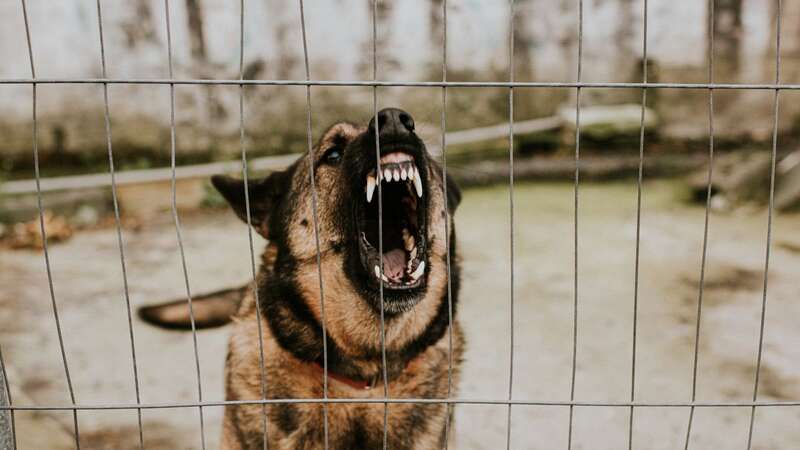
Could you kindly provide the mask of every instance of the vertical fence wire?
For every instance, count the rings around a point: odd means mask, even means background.
[[[451,217],[448,213],[448,218],[444,221],[445,231],[445,245],[447,280],[448,326],[448,362],[447,385],[447,399],[451,398],[452,394],[453,374],[453,317],[451,271],[450,238],[450,223]],[[448,198],[446,136],[447,124],[446,120],[447,100],[447,88],[443,85],[441,93],[441,127],[442,169],[444,211],[449,212]],[[443,26],[442,45],[442,81],[447,82],[447,0],[442,0],[442,22]],[[448,450],[451,422],[451,416],[453,409],[451,404],[446,404],[444,448]]]
[[[187,298],[192,336],[198,398],[199,403],[203,401],[203,396],[201,380],[200,365],[196,327],[191,290],[189,280],[177,203],[176,162],[175,89],[174,83],[170,83],[169,89],[170,95],[170,154],[171,176],[171,206],[173,219],[180,256]],[[168,70],[170,79],[174,77],[172,51],[172,38],[170,18],[169,0],[165,0],[165,19],[167,42]],[[202,406],[198,406],[200,426],[201,448],[206,449],[205,436],[204,416]]]
[[[44,214],[42,194],[38,143],[37,86],[34,82],[32,86],[32,139],[35,179],[40,232],[41,234],[44,258],[53,315],[57,333],[61,357],[70,399],[72,406],[76,405],[75,395],[66,354],[62,331],[54,288],[49,254],[47,234],[44,219]],[[21,0],[26,36],[26,40],[30,66],[31,77],[36,80],[36,75],[26,0]],[[77,408],[72,409],[74,438],[76,449],[80,450],[80,435],[78,421]]]
[[[508,393],[507,398],[509,402],[507,409],[506,444],[507,449],[511,449],[511,431],[512,407],[511,402],[513,394],[514,350],[514,192],[513,188],[514,182],[514,132],[513,128],[514,112],[514,87],[509,87],[508,106],[509,110],[509,132],[508,136],[509,142],[509,234],[510,276],[509,281],[510,285],[509,312],[509,370]],[[509,1],[509,81],[514,82],[514,21],[515,7],[514,0]]]
[[[244,187],[245,206],[251,271],[253,283],[253,290],[256,312],[257,334],[259,342],[259,352],[260,378],[262,399],[267,399],[267,385],[265,359],[263,344],[262,314],[259,296],[255,258],[251,211],[250,205],[248,165],[246,152],[245,137],[244,92],[244,84],[239,84],[239,119],[240,143],[242,167],[242,175]],[[239,80],[244,80],[244,0],[240,0],[240,30]],[[263,450],[267,450],[269,445],[267,407],[265,403],[261,405],[262,420]]]
[[[12,450],[17,450],[17,441],[15,417],[15,411],[13,410],[0,412],[0,416],[5,416],[8,418],[0,417],[0,445],[5,446],[9,441]],[[0,394],[0,406],[9,406],[13,405],[13,401],[1,345],[0,348],[0,383],[2,391]],[[8,419],[8,424],[2,423]],[[8,431],[8,435],[5,435],[6,431]]]
[[[579,263],[578,259],[579,229],[579,198],[580,164],[580,122],[581,86],[576,87],[575,135],[575,161],[574,184],[574,222],[573,245],[573,268],[574,272],[573,287],[573,295],[572,360],[570,384],[570,402],[575,401],[575,393],[577,361],[578,326],[578,302],[579,296],[578,287],[578,273]],[[578,46],[576,82],[580,83],[582,75],[583,31],[583,0],[578,0]],[[574,405],[570,404],[569,409],[568,430],[567,449],[571,450],[573,437]]]
[[[119,251],[124,297],[126,309],[130,344],[136,403],[141,404],[139,378],[132,318],[127,271],[124,244],[118,199],[117,195],[111,131],[110,112],[108,96],[108,84],[103,82],[104,123],[111,181],[111,189],[115,220],[116,235]],[[101,63],[101,72],[104,79],[107,75],[101,1],[96,0]],[[144,445],[141,408],[137,408],[137,414],[139,437],[139,449],[144,450]]]
[[[630,401],[635,402],[638,321],[639,299],[640,265],[641,212],[642,208],[642,192],[644,161],[645,131],[645,125],[647,102],[647,88],[642,88],[639,145],[639,161],[636,187],[637,191],[636,212],[635,254],[633,308],[632,325],[631,374]],[[648,82],[648,55],[647,51],[648,23],[648,0],[643,0],[643,9],[642,74],[644,84]],[[634,410],[632,405],[629,411],[628,436],[628,450],[633,450]]]
[[[703,236],[696,316],[692,370],[691,395],[691,402],[696,402],[700,338],[705,282],[705,276],[707,264],[708,243],[714,159],[714,89],[709,89],[708,94],[709,98],[708,107],[708,127],[709,139],[708,162],[706,197],[705,206]],[[714,76],[715,28],[714,22],[715,8],[715,0],[708,0],[708,31],[709,35],[708,46],[708,82],[713,83]],[[684,450],[689,450],[695,408],[693,404],[690,408],[684,446]]]
[[[328,361],[327,336],[324,293],[323,289],[323,277],[321,263],[320,240],[318,223],[317,204],[318,200],[317,196],[315,174],[315,164],[312,139],[311,85],[306,85],[307,136],[307,144],[309,171],[312,195],[312,207],[314,231],[316,248],[316,260],[318,271],[320,299],[323,355],[323,394],[325,402],[323,402],[324,436],[324,450],[328,449],[329,444],[328,401]],[[302,40],[306,81],[310,81],[310,70],[307,41],[304,5],[303,0],[299,0]]]
[[[380,162],[380,123],[378,115],[377,86],[373,86],[373,116],[374,124],[376,165],[378,190],[378,234],[380,262],[379,272],[381,276],[379,283],[380,315],[380,330],[382,373],[384,400],[389,398],[388,381],[388,373],[385,338],[385,312],[383,278],[384,274],[383,245],[383,223],[382,212],[383,212],[381,171]],[[372,0],[372,35],[373,81],[377,81],[377,4],[379,0]],[[388,449],[388,403],[384,402],[382,449]]]
[[[773,128],[769,190],[769,197],[765,253],[762,300],[761,307],[758,345],[756,367],[752,399],[753,403],[758,399],[760,375],[762,362],[766,312],[770,258],[774,205],[777,151],[779,108],[779,98],[780,88],[775,88],[774,95]],[[781,55],[781,34],[782,0],[778,0],[777,4],[776,19],[776,53],[775,84],[780,85]],[[751,449],[753,436],[756,407],[752,405],[750,416],[747,444],[747,450]]]

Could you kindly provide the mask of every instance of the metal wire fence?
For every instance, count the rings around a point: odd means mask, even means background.
[[[198,408],[202,448],[206,447],[203,407],[234,405],[262,405],[264,437],[270,432],[265,406],[280,404],[322,404],[324,409],[324,441],[328,448],[328,404],[384,404],[383,448],[387,448],[388,404],[445,404],[450,412],[454,405],[507,405],[506,447],[511,448],[513,406],[544,406],[569,408],[567,450],[573,447],[573,414],[575,407],[616,407],[629,409],[627,447],[632,450],[636,408],[683,408],[688,412],[684,449],[689,449],[695,408],[750,408],[747,449],[751,449],[756,408],[800,406],[800,401],[767,401],[758,399],[768,293],[768,276],[771,246],[780,96],[781,90],[800,90],[800,84],[782,84],[780,78],[782,1],[778,0],[776,9],[775,76],[773,83],[748,84],[714,83],[714,32],[708,32],[707,83],[652,83],[648,79],[647,30],[649,1],[643,0],[642,82],[586,82],[582,81],[583,37],[583,0],[576,0],[578,10],[577,75],[574,81],[548,82],[514,80],[514,1],[510,0],[509,53],[508,79],[486,82],[449,81],[447,75],[447,0],[443,1],[442,81],[382,81],[377,78],[377,0],[372,2],[372,80],[331,81],[315,79],[310,72],[304,1],[298,2],[306,79],[256,80],[244,79],[244,0],[239,1],[239,79],[173,79],[172,39],[169,0],[164,1],[169,73],[168,79],[111,78],[107,77],[101,0],[96,0],[97,26],[102,71],[100,78],[38,78],[31,42],[37,31],[31,29],[26,0],[20,0],[30,67],[30,78],[0,79],[0,85],[31,85],[33,153],[40,228],[52,309],[70,404],[21,404],[13,402],[5,371],[2,371],[4,389],[0,410],[10,416],[10,421],[2,431],[11,436],[12,448],[16,448],[14,417],[16,411],[71,411],[75,446],[81,448],[78,412],[97,410],[137,410],[139,447],[143,449],[142,409]],[[239,122],[242,174],[246,184],[248,179],[248,160],[245,142],[245,85],[304,86],[306,93],[306,123],[309,154],[312,147],[312,86],[371,86],[373,93],[373,110],[376,121],[379,108],[378,87],[422,87],[441,90],[442,174],[447,175],[446,109],[448,88],[508,88],[508,123],[510,283],[510,342],[508,394],[504,399],[481,399],[453,397],[452,331],[448,337],[450,349],[447,398],[390,398],[388,389],[383,306],[383,287],[380,288],[383,398],[328,398],[328,356],[326,339],[322,338],[323,352],[323,398],[268,399],[264,348],[260,348],[262,398],[236,401],[211,401],[204,399],[191,290],[176,199],[176,164],[175,85],[239,85]],[[37,89],[39,85],[94,84],[103,87],[105,129],[117,241],[121,266],[136,403],[84,404],[76,400],[64,345],[63,330],[59,317],[58,295],[54,288],[43,212],[38,139]],[[655,402],[638,401],[636,397],[636,372],[643,165],[646,147],[645,116],[648,92],[652,89],[702,89],[708,92],[708,180],[693,351],[691,398],[685,401]],[[514,92],[515,88],[573,88],[575,92],[575,112],[572,345],[569,399],[560,401],[514,398],[514,260]],[[142,403],[140,398],[136,340],[133,326],[126,268],[125,245],[117,197],[108,86],[114,84],[167,85],[170,89],[170,137],[172,214],[179,248],[191,322],[197,386],[197,402]],[[697,381],[711,198],[714,155],[714,94],[716,90],[768,90],[774,92],[769,200],[756,366],[751,401],[697,401]],[[637,194],[630,396],[630,401],[584,401],[576,398],[576,370],[578,359],[580,297],[578,289],[579,269],[581,142],[581,100],[583,90],[592,88],[641,89],[641,116]],[[313,218],[319,280],[322,334],[326,337],[325,300],[321,268],[314,164],[310,164],[310,181],[313,193]],[[248,227],[250,262],[254,282],[256,273],[252,228]],[[379,235],[383,233],[381,187],[378,182]],[[448,276],[447,296],[449,321],[453,320],[452,295]],[[710,30],[714,25],[714,0],[708,0]],[[251,224],[249,194],[245,188],[247,223]],[[262,334],[261,310],[256,300],[259,339]],[[380,143],[376,132],[376,156],[380,156]],[[449,249],[446,253],[448,274],[451,265]],[[0,368],[6,366],[0,351]],[[449,413],[445,429],[451,427]],[[383,244],[379,237],[380,252]]]

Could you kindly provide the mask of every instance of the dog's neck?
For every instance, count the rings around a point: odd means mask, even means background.
[[[369,379],[357,379],[346,376],[330,370],[326,371],[323,366],[316,362],[309,363],[313,371],[317,376],[324,377],[327,373],[327,377],[331,380],[344,384],[356,390],[367,390],[371,389],[377,385],[379,378],[377,377],[372,377]]]
[[[402,317],[387,318],[385,325],[385,344],[380,340],[369,343],[355,339],[347,333],[353,323],[340,330],[331,328],[341,324],[343,320],[352,320],[354,304],[342,310],[340,315],[332,314],[338,312],[329,308],[327,320],[328,327],[325,331],[329,372],[354,381],[358,384],[378,378],[382,380],[383,356],[381,345],[386,346],[387,375],[390,382],[402,373],[413,359],[446,335],[450,320],[448,308],[447,287],[440,282],[436,288],[430,287],[427,298],[414,308],[428,308],[425,314],[419,310],[406,313],[416,323],[412,326]],[[304,363],[323,365],[323,333],[319,311],[313,310],[320,304],[317,298],[304,298],[310,294],[302,292],[294,275],[297,266],[283,261],[282,253],[286,250],[271,242],[264,251],[258,285],[258,301],[267,323],[278,344],[286,351]],[[375,315],[370,324],[368,318],[354,325],[361,331],[368,329],[378,330],[379,316]],[[452,302],[454,313],[458,290],[457,264],[453,264],[454,274],[452,278]],[[334,291],[332,287],[325,291],[328,306],[332,307]],[[412,329],[418,330],[398,341],[396,331],[405,332]],[[450,249],[455,262],[455,243],[453,239]],[[418,319],[425,316],[430,318],[422,323]],[[312,285],[318,285],[316,280]]]

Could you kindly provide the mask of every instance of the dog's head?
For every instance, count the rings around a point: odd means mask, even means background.
[[[393,108],[382,109],[365,127],[344,122],[330,126],[309,154],[303,155],[288,169],[248,183],[247,188],[251,225],[279,248],[275,272],[289,271],[296,277],[317,276],[317,250],[323,266],[336,276],[324,290],[346,297],[359,297],[376,311],[380,311],[380,291],[382,286],[385,312],[392,314],[408,311],[426,296],[433,267],[440,278],[445,277],[447,244],[452,236],[452,215],[460,200],[460,192],[453,181],[443,179],[441,170],[415,131],[414,119],[407,112]],[[217,176],[211,180],[241,219],[248,219],[244,182],[227,177]],[[312,164],[314,180],[312,189]]]

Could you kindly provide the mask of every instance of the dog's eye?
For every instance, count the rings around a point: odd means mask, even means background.
[[[342,157],[342,153],[339,148],[335,147],[328,150],[324,156],[323,159],[326,163],[333,164],[339,163]]]

